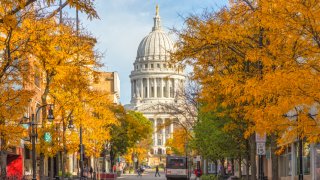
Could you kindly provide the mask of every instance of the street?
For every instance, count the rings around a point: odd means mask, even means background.
[[[118,177],[118,179],[131,180],[139,180],[137,179],[146,180],[166,180],[165,175],[166,174],[162,171],[160,171],[160,177],[155,177],[154,174],[155,176],[155,171],[147,170],[142,174],[142,178],[140,175],[138,178],[137,174],[124,174],[120,176],[122,177]],[[196,179],[194,178],[196,177],[192,174],[190,178],[192,180]]]
[[[141,179],[146,180],[166,180],[165,175],[163,171],[161,172],[160,173],[160,177],[155,177],[155,173],[156,172],[148,170],[150,171],[146,171],[142,174],[143,175],[138,177],[137,174],[128,174],[120,175],[122,176],[117,179],[133,180]]]

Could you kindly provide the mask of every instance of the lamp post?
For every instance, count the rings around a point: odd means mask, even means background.
[[[189,180],[189,170],[188,155],[188,150],[187,152],[188,144],[188,140],[186,140],[185,149],[185,157],[186,155],[185,159],[186,157],[186,162],[187,176],[187,180]]]
[[[36,108],[36,114],[33,113],[31,116],[31,122],[27,123],[30,124],[32,129],[31,131],[31,135],[32,151],[32,167],[33,171],[32,180],[36,180],[37,179],[36,176],[36,143],[37,133],[35,128],[37,124],[37,120],[38,114],[42,108],[47,106],[49,105],[49,107],[47,119],[52,121],[54,118],[53,111],[52,106],[53,108],[53,104],[46,104]],[[30,118],[29,119],[30,121]]]
[[[80,178],[84,177],[83,176],[84,159],[84,149],[82,135],[82,124],[80,121],[79,135],[80,143],[79,147],[80,149]],[[73,121],[72,117],[69,121],[68,128],[70,129],[74,129]]]
[[[302,180],[303,180],[303,155],[302,157],[303,151],[303,141],[301,137],[299,136],[302,134],[298,133],[298,144],[299,148],[298,152],[299,160],[299,172],[298,176],[299,178],[297,179]],[[290,119],[291,118],[296,121],[297,121],[299,125],[298,110],[296,106],[295,108],[296,114],[289,116],[291,115],[285,114],[284,116]]]

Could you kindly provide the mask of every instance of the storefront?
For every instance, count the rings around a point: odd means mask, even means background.
[[[300,143],[296,142],[287,146],[284,150],[280,155],[279,160],[279,171],[280,179],[283,180],[293,180],[298,178],[300,167],[300,159],[298,151],[299,149],[299,144]],[[319,169],[320,161],[320,144],[315,145],[304,142],[303,145],[302,161],[303,167],[303,175],[305,180],[320,180],[320,176],[319,172],[317,175],[317,169]],[[318,163],[316,162],[319,161]]]
[[[7,176],[16,179],[21,179],[23,176],[23,161],[22,148],[17,147],[15,148],[10,148],[7,152]]]

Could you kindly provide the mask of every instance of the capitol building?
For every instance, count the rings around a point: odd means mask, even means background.
[[[156,8],[156,13],[154,19],[154,25],[151,32],[147,36],[143,38],[139,45],[136,58],[133,64],[133,70],[130,75],[131,85],[131,104],[125,106],[126,108],[132,110],[140,112],[154,124],[154,131],[152,137],[153,141],[153,145],[150,151],[150,156],[149,163],[152,165],[160,163],[164,158],[160,158],[166,154],[166,148],[165,146],[167,139],[171,138],[175,127],[174,123],[178,117],[169,112],[167,107],[173,105],[178,102],[176,95],[178,91],[184,88],[185,78],[184,71],[169,63],[170,59],[170,54],[174,49],[174,43],[161,27],[161,22],[158,5]],[[158,128],[159,126],[164,128]]]

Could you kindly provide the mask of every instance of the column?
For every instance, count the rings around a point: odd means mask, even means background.
[[[161,94],[160,92],[160,97],[163,98],[163,94],[164,96],[163,91],[163,78],[160,78],[160,90]]]
[[[152,79],[154,80],[154,96],[156,99],[157,95],[157,78]]]
[[[170,135],[172,139],[173,137],[173,132],[174,128],[173,125],[173,121],[170,125],[170,130],[171,134]]]
[[[154,142],[154,146],[157,146],[157,120],[155,117],[154,122],[154,135],[155,141]]]
[[[134,91],[135,98],[137,98],[138,94],[137,93],[137,88],[138,90],[137,85],[137,80],[134,80],[133,83],[134,87],[133,91]]]
[[[164,126],[162,130],[163,140],[162,146],[165,146],[166,140],[165,131],[166,127]],[[163,125],[165,125],[165,120],[166,120],[164,117],[163,121]]]
[[[177,85],[176,84],[176,80],[174,77],[173,82],[173,96],[176,97]]]
[[[140,81],[140,97],[143,98],[143,78],[141,78]]]
[[[167,88],[166,89],[167,93],[167,97],[170,98],[170,78],[168,78],[166,84]]]
[[[131,80],[131,99],[133,99],[134,95],[133,91],[134,92],[133,90],[134,88],[133,80]]]
[[[147,78],[147,98],[148,98],[152,97],[150,95],[150,78]]]

